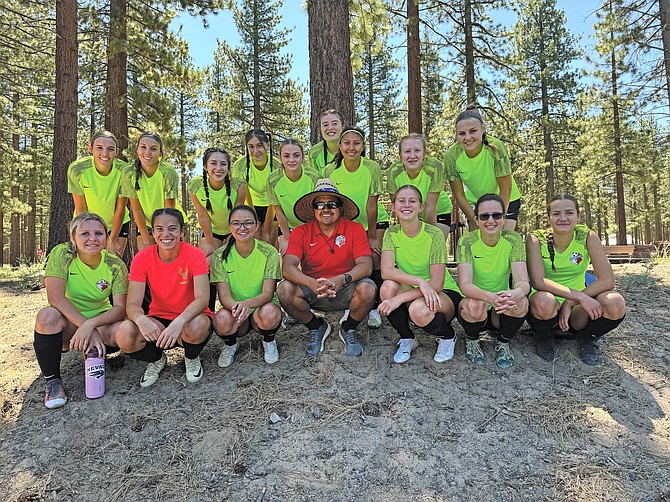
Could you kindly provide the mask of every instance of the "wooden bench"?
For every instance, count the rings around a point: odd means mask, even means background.
[[[612,245],[610,246],[604,246],[605,252],[608,258],[611,263],[618,263],[642,261],[650,258],[654,248],[653,246],[643,245]]]

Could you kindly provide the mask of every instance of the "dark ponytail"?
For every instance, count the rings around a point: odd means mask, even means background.
[[[554,238],[552,230],[548,230],[546,238],[547,242],[547,248],[549,253],[549,257],[551,262],[551,267],[554,272],[556,272],[555,263],[554,264],[555,255]]]

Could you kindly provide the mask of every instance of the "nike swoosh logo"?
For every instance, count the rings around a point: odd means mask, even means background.
[[[479,259],[484,257],[480,256],[476,256],[476,255],[473,257]]]
[[[202,368],[201,367],[197,374],[194,375],[195,378],[199,378],[201,376],[202,372]]]
[[[280,194],[279,197],[284,197],[287,195],[285,194]]]
[[[309,243],[310,247],[314,246],[318,243],[310,243],[310,245]]]
[[[90,186],[82,185],[82,188],[86,189],[91,188]]]
[[[70,270],[69,275],[79,275],[79,274],[75,272],[71,272]]]

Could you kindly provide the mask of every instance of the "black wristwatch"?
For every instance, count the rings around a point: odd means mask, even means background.
[[[345,280],[345,284],[350,284],[352,282],[352,278],[350,274],[348,273],[344,273],[343,275]]]

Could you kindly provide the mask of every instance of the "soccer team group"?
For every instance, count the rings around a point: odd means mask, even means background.
[[[569,333],[578,340],[581,360],[590,366],[598,363],[597,339],[618,326],[627,313],[624,298],[614,290],[614,274],[597,235],[580,223],[577,199],[567,194],[554,195],[547,207],[547,228],[531,232],[525,239],[515,231],[521,200],[504,143],[486,134],[486,126],[476,107],[469,107],[455,119],[456,141],[440,161],[427,155],[424,137],[412,133],[399,140],[399,159],[387,168],[385,188],[379,164],[365,157],[365,135],[358,127],[346,127],[338,110],[323,111],[320,123],[323,140],[306,152],[294,138],[283,141],[275,158],[270,134],[255,128],[245,135],[246,154],[235,163],[223,148],[208,148],[203,155],[203,173],[188,182],[189,196],[198,214],[199,246],[184,243],[184,216],[179,204],[179,176],[163,158],[163,143],[158,134],[146,131],[136,140],[134,164],[117,159],[118,143],[113,134],[101,130],[90,139],[89,155],[70,164],[67,187],[75,202],[75,215],[70,225],[70,241],[56,246],[49,255],[44,276],[49,304],[36,315],[34,352],[46,381],[45,404],[49,409],[63,406],[67,399],[60,372],[62,350],[96,351],[103,355],[117,349],[148,364],[139,385],[153,386],[166,364],[165,349],[183,346],[187,381],[195,383],[204,375],[200,354],[214,332],[223,341],[218,366],[231,366],[238,350],[238,338],[253,330],[261,335],[265,363],[272,364],[280,359],[275,336],[284,323],[304,323],[309,333],[307,355],[322,353],[332,326],[313,311],[345,311],[337,329],[347,356],[362,356],[363,348],[355,334],[364,318],[370,327],[378,328],[384,315],[400,336],[393,361],[404,364],[418,345],[410,323],[436,338],[435,362],[442,363],[454,357],[455,333],[451,323],[455,317],[465,330],[465,356],[472,364],[485,364],[486,356],[478,337],[483,330],[495,332],[495,361],[502,369],[515,363],[510,342],[526,319],[537,334],[537,355],[550,362],[556,357],[554,334]],[[446,181],[470,229],[457,242],[457,281],[449,274],[446,242],[451,226],[452,201],[444,190]],[[126,248],[131,216],[137,226],[137,251],[129,270],[120,258]],[[378,198],[386,192],[392,199],[386,208]]]

